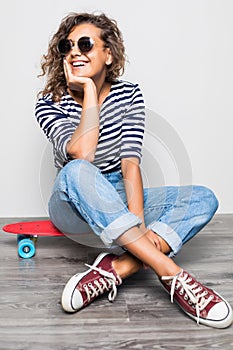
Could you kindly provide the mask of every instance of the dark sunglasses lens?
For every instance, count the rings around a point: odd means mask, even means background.
[[[81,37],[78,41],[78,46],[81,52],[89,52],[92,48],[94,44],[92,39],[89,37]]]
[[[69,52],[71,49],[71,44],[69,40],[67,39],[63,39],[59,41],[58,46],[58,50],[61,54],[65,54],[69,53]]]

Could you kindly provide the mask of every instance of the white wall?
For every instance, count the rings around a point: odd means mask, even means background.
[[[233,144],[233,123],[232,119],[233,105],[232,91],[233,65],[233,2],[229,0],[150,0],[142,2],[117,0],[113,2],[105,0],[92,1],[64,0],[49,1],[9,0],[0,4],[1,54],[1,108],[0,153],[1,164],[0,179],[0,217],[42,216],[47,215],[46,203],[54,176],[50,147],[34,119],[34,107],[37,93],[43,83],[36,77],[40,70],[40,60],[47,47],[49,37],[56,31],[62,17],[72,11],[102,11],[116,19],[123,33],[130,62],[127,66],[124,78],[139,83],[144,93],[146,104],[152,119],[152,135],[146,135],[146,159],[143,165],[153,184],[182,184],[188,180],[208,186],[214,190],[220,202],[219,213],[233,213],[233,195],[232,190],[233,168],[232,156]],[[165,139],[161,139],[154,120],[162,124],[162,131],[167,131]],[[187,175],[183,182],[182,174],[187,170]],[[153,144],[154,140],[158,142],[158,148]],[[163,155],[169,159],[163,163]],[[151,148],[152,155],[147,152]]]

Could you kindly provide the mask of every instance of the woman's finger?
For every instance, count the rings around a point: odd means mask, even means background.
[[[66,59],[64,58],[63,64],[65,76],[66,76],[66,80],[68,81],[72,72],[71,71],[68,63]]]

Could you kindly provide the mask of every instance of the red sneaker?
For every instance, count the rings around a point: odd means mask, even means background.
[[[199,282],[187,272],[182,270],[181,273],[175,276],[165,276],[160,279],[165,289],[171,296],[171,302],[175,301],[187,315],[196,320],[198,323],[217,328],[225,328],[231,325],[233,321],[232,308],[222,297],[213,290],[206,287]]]
[[[95,299],[100,295],[107,291],[111,291],[108,296],[109,301],[114,301],[117,294],[117,290],[116,286],[121,284],[122,282],[121,278],[117,274],[114,269],[111,262],[118,258],[116,255],[107,253],[101,253],[95,260],[92,266],[86,264],[89,268],[88,270],[82,273],[79,273],[70,278],[65,287],[63,291],[61,303],[64,311],[69,312],[75,312],[91,303]]]

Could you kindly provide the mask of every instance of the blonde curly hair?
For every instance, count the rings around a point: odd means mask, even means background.
[[[43,55],[41,65],[42,72],[38,77],[47,76],[47,82],[43,90],[39,93],[43,96],[52,92],[52,97],[55,102],[59,101],[66,90],[67,86],[63,68],[63,57],[59,52],[57,47],[60,40],[68,37],[69,34],[75,26],[85,23],[90,23],[101,29],[101,38],[104,42],[106,47],[110,48],[114,62],[107,66],[106,81],[110,82],[114,82],[118,77],[124,73],[124,69],[126,58],[122,35],[115,20],[108,18],[105,14],[75,13],[71,13],[65,17],[64,17],[57,31],[50,40],[47,54]]]

